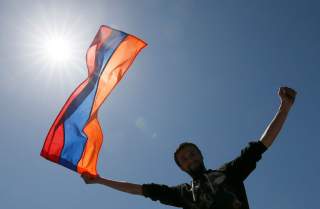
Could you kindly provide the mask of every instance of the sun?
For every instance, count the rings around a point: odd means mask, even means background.
[[[64,11],[62,8],[56,7],[46,8],[48,7],[40,7],[32,13],[33,14],[24,19],[22,23],[25,27],[17,27],[17,34],[24,34],[24,38],[18,42],[20,48],[24,59],[29,61],[28,65],[32,66],[32,77],[35,79],[42,79],[47,86],[52,86],[56,85],[64,87],[75,81],[83,80],[87,75],[87,70],[85,57],[87,49],[90,43],[88,37],[92,36],[84,26],[85,22],[83,17],[73,13],[68,10]]]
[[[44,40],[44,50],[45,56],[47,56],[49,61],[53,63],[69,63],[72,57],[72,47],[70,44],[70,39],[69,41],[66,37],[60,36],[62,37],[51,37],[47,39],[49,40]]]
[[[71,70],[71,68],[76,67],[81,63],[85,63],[84,56],[86,47],[81,43],[81,38],[75,34],[80,34],[81,29],[77,28],[63,27],[64,26],[59,27],[53,24],[52,25],[48,25],[52,27],[48,27],[43,29],[38,28],[36,33],[34,33],[34,37],[32,40],[32,50],[34,54],[34,59],[43,66],[45,66],[49,69],[46,70],[53,70],[60,71]]]
[[[44,61],[51,65],[57,66],[61,66],[61,65],[65,66],[70,64],[71,63],[76,59],[75,54],[76,48],[72,43],[72,37],[68,37],[67,35],[63,34],[58,34],[56,35],[49,35],[46,37],[44,37],[43,44],[42,48],[40,48]]]

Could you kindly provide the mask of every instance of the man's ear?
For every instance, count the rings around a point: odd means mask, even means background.
[[[201,157],[202,162],[204,159],[202,153],[201,152],[199,153]]]

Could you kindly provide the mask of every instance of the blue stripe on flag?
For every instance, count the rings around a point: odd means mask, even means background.
[[[111,35],[99,50],[97,56],[95,73],[93,77],[83,91],[75,98],[75,102],[71,104],[66,112],[66,117],[64,117],[64,134],[65,132],[64,141],[64,146],[61,154],[60,163],[66,167],[76,171],[78,162],[80,160],[86,143],[87,137],[83,131],[84,127],[88,120],[90,115],[92,106],[94,102],[94,99],[98,84],[100,74],[111,57],[115,50],[126,36],[127,34],[122,32],[116,31],[112,31]]]

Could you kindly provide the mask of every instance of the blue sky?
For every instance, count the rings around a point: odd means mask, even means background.
[[[204,154],[207,167],[214,168],[234,158],[249,141],[258,140],[279,107],[278,86],[286,85],[298,90],[298,97],[285,125],[276,142],[263,156],[256,169],[245,182],[251,208],[268,209],[284,209],[317,208],[320,166],[318,162],[319,132],[319,82],[320,74],[318,69],[320,62],[318,58],[320,47],[319,12],[320,4],[316,1],[244,1],[144,0],[138,1],[112,0],[104,1],[0,1],[0,8],[0,57],[1,116],[0,165],[1,169],[0,192],[1,208],[11,209],[60,208],[108,208],[112,209],[171,208],[141,197],[126,194],[98,185],[85,185],[78,174],[41,158],[39,154],[46,135],[54,119],[70,94],[80,82],[86,78],[85,53],[100,25],[105,24],[138,36],[150,44],[139,55],[125,77],[100,109],[100,118],[104,133],[104,141],[99,160],[98,169],[101,176],[140,184],[153,182],[173,185],[190,181],[189,177],[180,171],[173,161],[173,152],[180,143],[187,140],[198,144]],[[68,31],[76,48],[69,65],[61,66],[48,63],[39,50],[39,45],[44,44],[44,36],[54,29]]]

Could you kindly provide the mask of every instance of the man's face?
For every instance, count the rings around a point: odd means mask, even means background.
[[[203,164],[203,159],[201,155],[197,149],[195,147],[191,146],[188,146],[184,148],[177,153],[177,159],[180,165],[180,168],[184,171],[190,174],[194,174],[202,171],[204,167]]]

